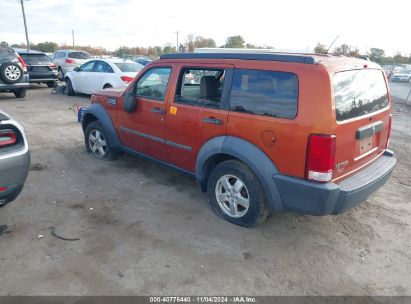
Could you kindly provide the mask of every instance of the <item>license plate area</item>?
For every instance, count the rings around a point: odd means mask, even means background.
[[[373,148],[373,136],[368,136],[370,137],[366,137],[359,140],[360,155],[365,153],[369,151]]]

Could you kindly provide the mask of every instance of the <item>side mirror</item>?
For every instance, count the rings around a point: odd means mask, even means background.
[[[133,93],[131,92],[126,92],[124,98],[124,106],[123,104],[124,111],[130,113],[135,112],[135,111],[137,107],[137,102],[135,97]]]
[[[80,71],[80,68],[79,67],[76,67],[72,70],[76,72]]]

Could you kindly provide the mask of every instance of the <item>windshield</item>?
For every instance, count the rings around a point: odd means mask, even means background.
[[[23,59],[26,64],[31,65],[47,64],[47,65],[53,61],[46,55],[44,54],[21,54],[22,59]]]
[[[120,63],[115,63],[115,65],[119,68],[121,72],[138,72],[144,68],[144,66],[140,64],[136,63],[132,63],[122,62]]]
[[[334,97],[336,108],[336,115],[337,121],[341,121],[361,116],[375,112],[388,106],[388,95],[386,86],[382,71],[374,69],[369,69],[367,70],[355,70],[339,72],[334,75],[333,79]]]
[[[72,52],[71,53],[70,52],[68,56],[69,58],[78,59],[90,59],[91,57],[88,53],[84,52]]]

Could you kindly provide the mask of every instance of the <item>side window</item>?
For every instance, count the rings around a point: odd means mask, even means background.
[[[224,81],[225,71],[224,69],[202,68],[183,68],[180,73],[179,81],[177,86],[175,102],[178,103],[196,105],[207,107],[216,108],[220,107],[222,93]]]
[[[136,85],[135,92],[136,96],[159,100],[163,101],[164,100],[167,87],[171,71],[171,68],[152,68],[145,73],[139,80]]]
[[[236,69],[234,73],[230,102],[230,110],[239,112],[280,118],[293,119],[297,114],[298,92],[298,78],[294,73],[254,70]]]
[[[55,53],[55,54],[53,59],[57,59],[62,58],[64,57],[64,53],[62,52],[59,52]]]
[[[95,65],[94,66],[93,72],[108,73],[114,73],[113,69],[112,69],[108,63],[101,61],[97,61]]]
[[[90,61],[88,62],[87,62],[80,66],[80,71],[83,72],[92,72],[93,68],[95,64],[95,61]]]

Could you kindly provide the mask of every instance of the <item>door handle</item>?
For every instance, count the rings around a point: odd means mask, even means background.
[[[208,123],[218,125],[220,125],[224,122],[221,120],[216,118],[210,117],[206,117],[208,118],[203,118],[203,120],[201,121]]]
[[[154,113],[160,114],[164,114],[164,110],[160,108],[156,107],[155,107],[150,110],[150,111]]]

